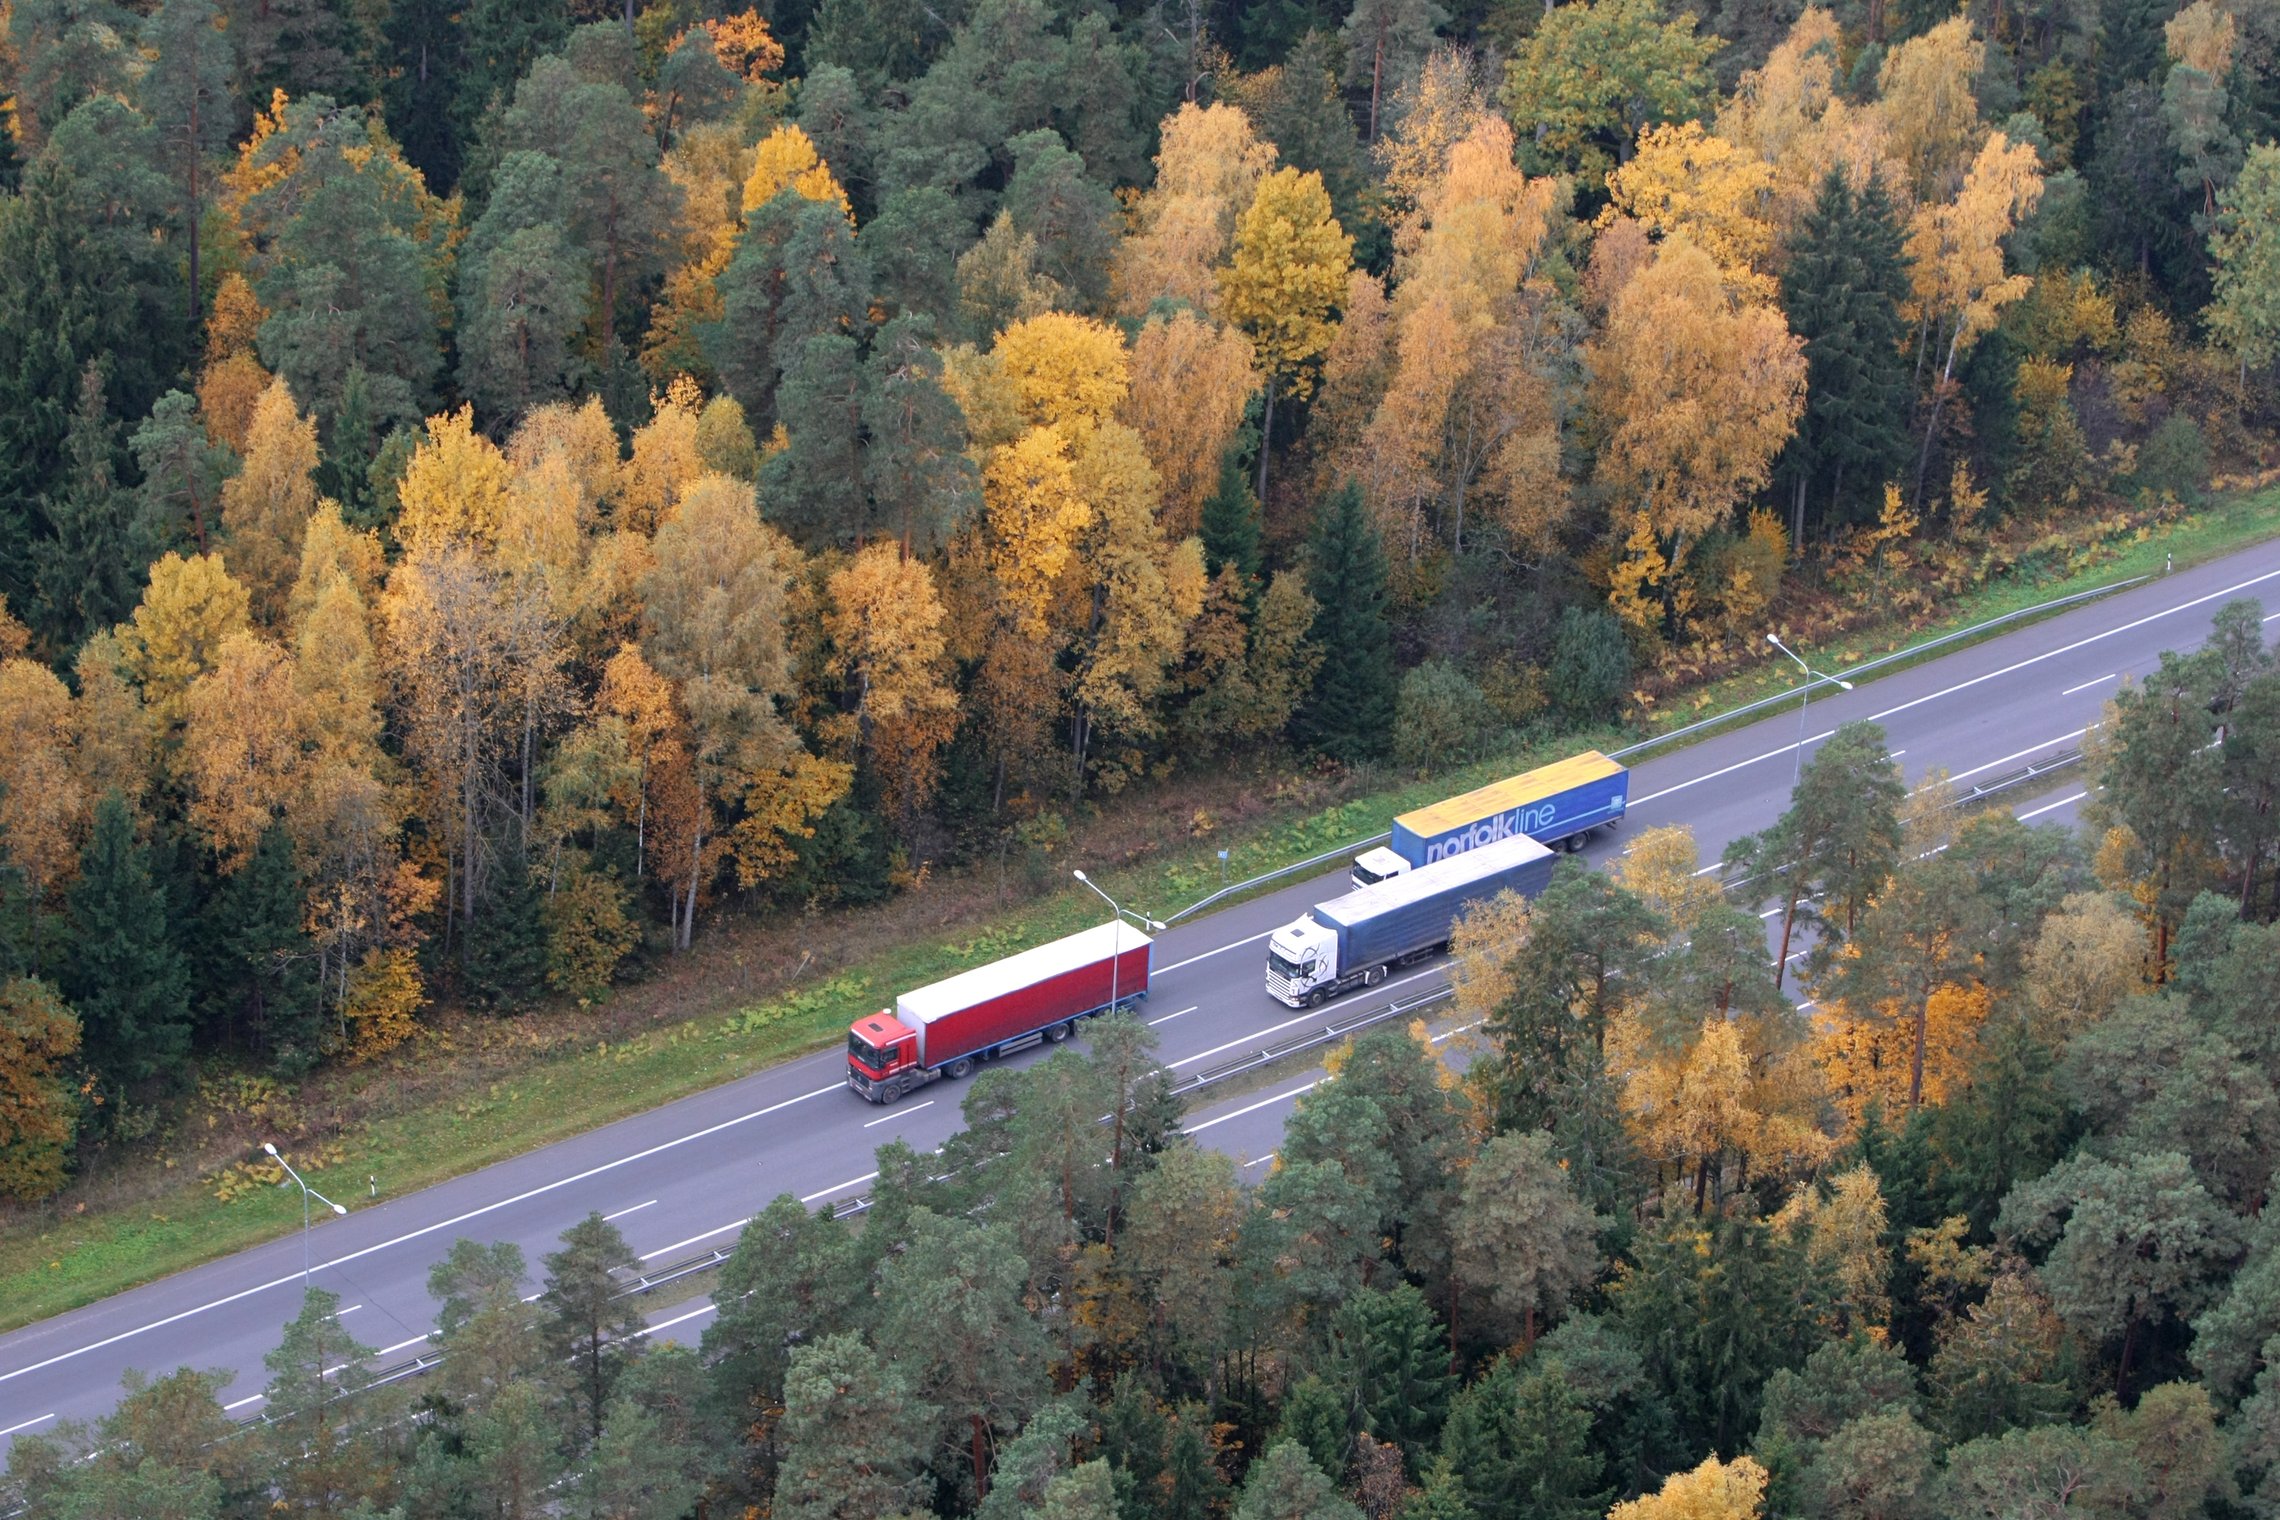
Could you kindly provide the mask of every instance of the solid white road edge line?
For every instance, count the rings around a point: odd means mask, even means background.
[[[1184,1129],[1182,1133],[1188,1136],[1193,1136],[1218,1125],[1299,1096],[1320,1085],[1327,1078],[1317,1078],[1300,1086],[1261,1100],[1229,1113]]]
[[[310,1270],[331,1269],[406,1242],[417,1239],[729,1129],[802,1102],[844,1090],[844,1082],[830,1085],[664,1142],[540,1186],[331,1259]],[[1,1374],[0,1384],[282,1286],[303,1280],[303,1273],[291,1273]]]
[[[2087,795],[2086,789],[2028,812],[2017,815],[2020,821],[2026,821],[2041,815],[2083,800]]]
[[[2180,604],[2098,632],[2067,644],[1869,715],[1865,721],[1880,722],[1886,718],[2060,656],[2161,619],[2221,599],[2280,576],[2280,570],[2274,570]],[[1633,809],[1762,761],[1788,755],[1802,747],[1792,743],[1631,800],[1629,806]],[[1821,742],[1834,734],[1834,728],[1804,740],[1805,745]]]
[[[648,1336],[710,1313],[716,1312],[717,1305],[709,1301],[697,1308],[670,1319],[646,1326],[640,1331],[636,1333],[640,1336]]]

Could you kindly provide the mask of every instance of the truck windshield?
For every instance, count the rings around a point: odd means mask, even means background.
[[[849,1054],[853,1060],[875,1071],[883,1070],[887,1063],[886,1055],[852,1031],[849,1037]]]
[[[1373,885],[1388,878],[1356,861],[1351,868],[1352,879],[1361,886]]]
[[[1308,969],[1270,949],[1267,958],[1270,969],[1287,980],[1299,980]]]

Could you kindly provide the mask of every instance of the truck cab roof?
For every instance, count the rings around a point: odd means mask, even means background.
[[[851,1030],[876,1048],[883,1048],[910,1034],[909,1028],[887,1010],[877,1012],[852,1022]]]

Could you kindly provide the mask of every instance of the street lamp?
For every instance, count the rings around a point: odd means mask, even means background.
[[[1821,681],[1831,681],[1842,690],[1848,692],[1854,689],[1852,682],[1817,672],[1770,631],[1766,636],[1768,643],[1788,656],[1809,678],[1801,689],[1799,734],[1793,760],[1793,793],[1801,776],[1802,747],[1805,740],[1806,707],[1809,703],[1811,687]]]
[[[1076,880],[1087,887],[1109,904],[1117,916],[1116,920],[1120,929],[1126,916],[1137,918],[1144,929],[1160,932],[1166,927],[1163,923],[1139,914],[1128,914],[1115,900],[1088,877],[1082,869],[1071,872]],[[1121,949],[1121,932],[1112,950],[1111,1012],[1115,1010],[1118,1002]]]
[[[299,1186],[304,1198],[304,1290],[309,1288],[311,1275],[309,1233],[311,1199],[323,1203],[337,1215],[345,1216],[347,1209],[312,1189],[296,1170],[283,1158],[274,1143],[264,1142],[263,1151],[285,1169],[291,1182]]]

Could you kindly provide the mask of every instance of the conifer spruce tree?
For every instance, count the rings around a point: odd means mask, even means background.
[[[1297,741],[1342,761],[1373,759],[1388,752],[1393,734],[1397,680],[1388,604],[1387,570],[1382,543],[1357,486],[1348,481],[1322,505],[1312,540],[1307,584],[1318,608],[1310,637],[1323,657],[1311,692],[1293,719]]]
[[[69,945],[60,969],[66,996],[83,1021],[83,1050],[108,1093],[178,1075],[189,1050],[188,978],[173,936],[165,897],[153,880],[149,852],[139,840],[125,801],[114,791],[97,806],[90,836],[81,856],[79,878],[68,895]]]
[[[137,533],[135,496],[122,485],[119,427],[107,407],[101,366],[90,360],[79,376],[77,401],[64,442],[64,474],[48,506],[55,536],[40,546],[41,621],[59,648],[76,647],[85,637],[125,618],[137,599],[146,561],[141,534]]]
[[[1261,511],[1242,458],[1247,438],[1239,437],[1222,455],[1217,486],[1202,504],[1200,528],[1207,574],[1216,577],[1224,566],[1234,565],[1248,587],[1247,602],[1255,607],[1258,580],[1263,561]]]
[[[324,1026],[317,983],[318,955],[303,926],[304,879],[295,858],[293,840],[282,824],[273,824],[262,836],[250,861],[223,884],[203,918],[214,982],[207,990],[211,1018],[229,1028],[242,1019],[249,1039],[281,1071],[291,1076],[310,1069],[323,1055]]]
[[[1778,468],[1790,496],[1792,542],[1802,544],[1812,523],[1826,533],[1878,498],[1881,486],[1907,460],[1910,375],[1899,346],[1905,334],[1899,305],[1910,296],[1899,221],[1886,190],[1874,177],[1856,197],[1841,172],[1831,172],[1799,230],[1783,280],[1783,305],[1791,330],[1804,340],[1808,367],[1805,409]]]

